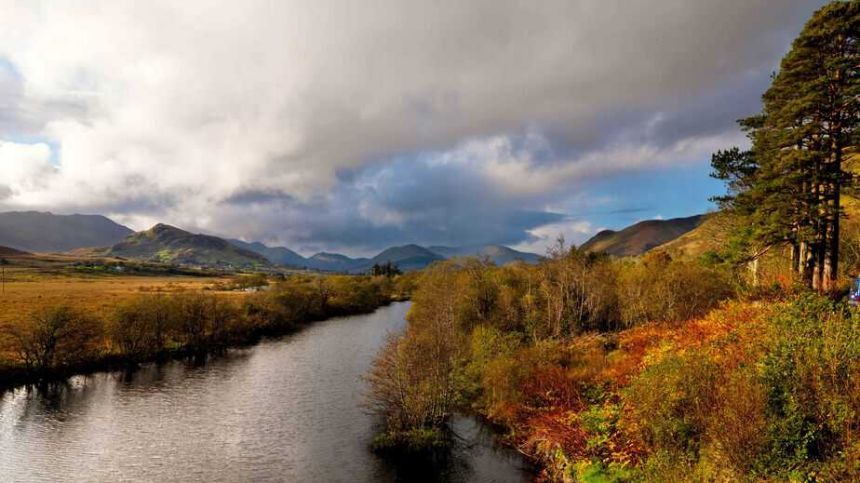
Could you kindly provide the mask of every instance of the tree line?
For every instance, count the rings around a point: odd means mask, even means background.
[[[253,342],[263,336],[280,334],[296,329],[305,323],[330,317],[369,312],[391,301],[408,297],[411,286],[410,277],[358,276],[296,276],[268,281],[265,276],[238,277],[225,287],[267,286],[269,290],[247,294],[231,294],[201,291],[135,295],[121,301],[103,314],[92,314],[70,303],[45,306],[0,329],[0,385],[46,377],[67,375],[77,370],[186,355],[202,355]]]

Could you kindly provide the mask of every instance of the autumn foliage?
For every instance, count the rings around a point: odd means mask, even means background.
[[[386,443],[420,445],[409,434],[425,435],[443,426],[453,411],[475,412],[506,428],[505,440],[542,465],[542,479],[556,481],[715,481],[804,479],[850,480],[859,478],[860,374],[860,315],[850,308],[809,294],[763,299],[731,296],[739,289],[727,274],[697,263],[648,258],[635,262],[610,260],[569,251],[534,266],[520,265],[499,267],[473,260],[446,262],[432,267],[419,279],[406,333],[393,339],[379,357],[370,378],[375,409],[389,422]],[[395,367],[400,379],[389,377]]]

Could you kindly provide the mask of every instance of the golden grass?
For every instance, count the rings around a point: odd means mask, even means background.
[[[199,291],[225,279],[217,277],[171,276],[148,276],[113,274],[109,275],[91,275],[66,272],[48,272],[38,269],[12,267],[6,271],[5,291],[0,292],[0,325],[14,323],[27,317],[31,313],[41,307],[66,304],[79,308],[98,316],[105,316],[121,301],[143,293],[161,292],[166,293],[185,291]],[[234,297],[240,294],[231,293]]]

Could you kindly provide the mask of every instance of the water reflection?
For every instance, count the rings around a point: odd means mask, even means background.
[[[318,481],[330,482],[393,481],[525,481],[528,477],[517,454],[493,446],[492,436],[471,418],[457,418],[453,429],[463,439],[450,454],[435,461],[384,461],[366,450],[373,435],[373,420],[360,407],[363,389],[361,377],[388,331],[402,329],[408,304],[396,304],[369,315],[322,322],[292,336],[229,353],[202,364],[176,361],[137,370],[74,377],[65,383],[10,391],[0,397],[0,478],[4,481]]]

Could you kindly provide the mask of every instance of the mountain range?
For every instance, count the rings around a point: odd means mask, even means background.
[[[703,214],[694,216],[664,220],[648,220],[639,222],[619,231],[605,230],[599,232],[580,246],[581,250],[588,252],[601,252],[620,257],[629,256],[638,256],[654,248],[676,239],[693,230],[700,225],[703,219]]]
[[[132,230],[101,215],[57,215],[46,212],[27,211],[29,212],[8,212],[0,213],[0,246],[35,252],[63,252],[84,247],[106,247],[114,245],[133,233]]]
[[[542,258],[538,255],[519,251],[500,245],[485,245],[468,247],[424,246],[412,244],[387,248],[372,258],[353,258],[337,253],[321,252],[307,258],[289,248],[201,234],[196,234],[165,224],[158,224],[147,230],[136,232],[101,215],[57,215],[45,212],[0,212],[0,246],[31,252],[72,252],[82,255],[108,256],[174,264],[228,268],[246,268],[279,266],[335,272],[360,273],[369,271],[374,264],[394,263],[404,271],[420,269],[436,261],[461,256],[476,256],[490,259],[500,265],[519,260],[533,264]]]
[[[60,215],[32,211],[0,213],[0,246],[28,252],[63,252],[76,251],[83,254],[93,254],[185,265],[246,268],[280,266],[333,272],[360,273],[369,271],[374,264],[393,263],[405,271],[420,269],[436,261],[455,257],[474,256],[491,260],[499,266],[519,260],[533,264],[543,258],[536,254],[518,251],[502,245],[481,245],[464,247],[407,245],[390,247],[371,258],[354,258],[338,253],[321,252],[307,258],[286,247],[193,233],[161,223],[138,233],[101,215]],[[602,230],[579,247],[586,251],[607,253],[614,256],[636,256],[661,245],[671,247],[690,237],[693,230],[702,225],[705,216],[698,215],[682,218],[643,221],[618,231]]]
[[[448,247],[436,246],[428,247],[412,244],[387,248],[372,258],[351,258],[341,254],[324,252],[305,258],[283,247],[269,247],[260,243],[249,243],[231,240],[240,246],[254,251],[265,256],[278,250],[285,250],[294,254],[289,259],[290,263],[284,263],[285,259],[270,259],[274,263],[300,268],[307,268],[326,271],[360,273],[369,271],[374,264],[394,263],[402,270],[409,271],[423,268],[436,261],[463,256],[477,256],[483,258],[488,258],[499,266],[519,260],[529,263],[535,263],[542,258],[536,254],[518,251],[501,245],[487,245],[472,247]]]

